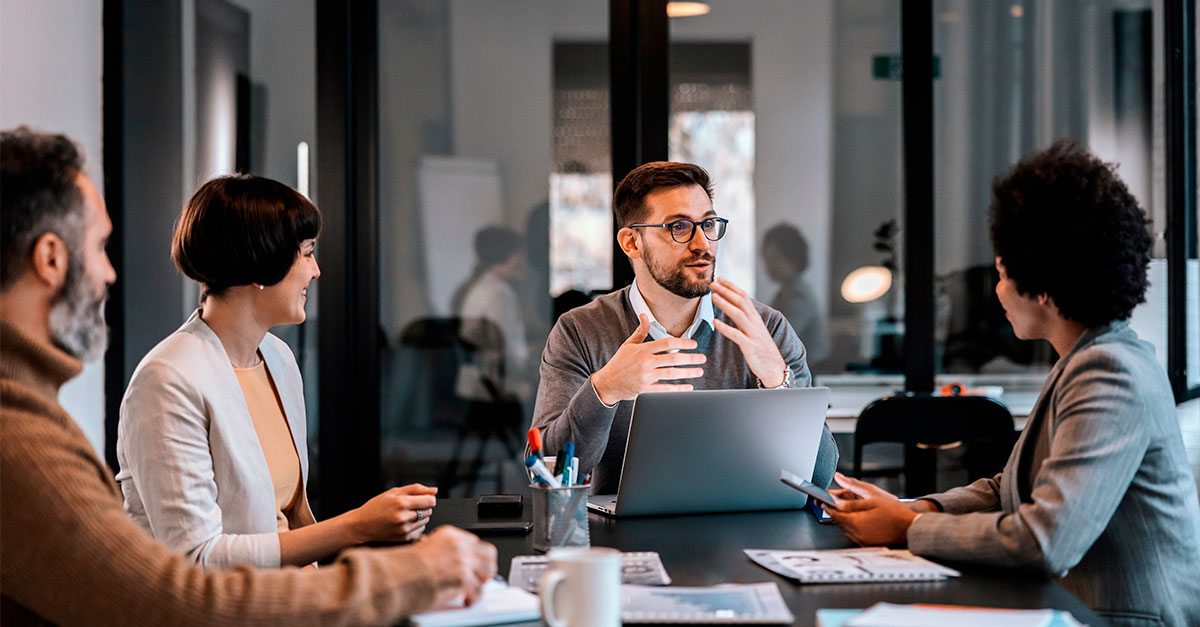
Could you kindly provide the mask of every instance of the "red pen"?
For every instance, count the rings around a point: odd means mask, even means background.
[[[543,445],[540,430],[536,428],[531,428],[527,433],[531,451],[535,455],[540,459],[544,459],[542,451]]]

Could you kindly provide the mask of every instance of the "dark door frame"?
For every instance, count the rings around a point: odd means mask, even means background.
[[[931,0],[905,0],[901,3],[902,101],[905,206],[902,233],[904,245],[905,326],[903,340],[905,391],[924,394],[932,393],[934,388],[935,360],[934,329],[935,308],[934,291],[934,171],[933,38],[933,13]]]
[[[125,346],[124,335],[125,317],[123,245],[124,219],[124,113],[124,0],[105,0],[102,9],[102,89],[103,111],[102,128],[104,193],[112,228],[107,247],[110,261],[117,275],[117,282],[110,289],[110,298],[105,308],[105,318],[110,330],[110,342],[104,356],[105,459],[112,469],[119,468],[116,450],[120,403],[125,391]]]
[[[317,503],[321,517],[327,518],[358,506],[381,490],[378,276],[378,97],[378,9],[376,0],[361,0],[345,3],[338,0],[316,0],[318,150],[317,155],[318,191],[324,226],[319,250],[323,271],[318,299],[318,342],[319,402]]]
[[[669,90],[669,34],[666,0],[610,0],[610,90],[612,175],[614,188],[631,170],[646,162],[668,160]],[[620,227],[614,222],[612,248],[613,290],[632,283],[634,277],[632,267],[618,243],[616,234]]]
[[[1166,179],[1168,283],[1168,372],[1177,404],[1200,397],[1200,385],[1187,387],[1187,369],[1200,369],[1200,363],[1188,364],[1187,341],[1189,325],[1200,325],[1200,321],[1187,317],[1187,260],[1197,258],[1197,201],[1196,40],[1196,0],[1178,0],[1163,3],[1165,94],[1165,122],[1164,137],[1166,161]]]

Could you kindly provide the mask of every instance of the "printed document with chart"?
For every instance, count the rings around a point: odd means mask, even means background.
[[[960,576],[959,572],[917,556],[906,550],[893,550],[875,547],[835,550],[809,550],[805,551],[746,549],[745,552],[750,559],[771,571],[802,583],[835,583],[903,581],[931,581]]]

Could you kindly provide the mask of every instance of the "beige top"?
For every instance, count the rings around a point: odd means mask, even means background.
[[[299,496],[302,489],[301,470],[298,453],[276,389],[264,362],[261,358],[257,365],[247,368],[233,368],[244,395],[265,458],[275,491],[277,530],[286,531],[296,526],[294,506],[302,500]]]

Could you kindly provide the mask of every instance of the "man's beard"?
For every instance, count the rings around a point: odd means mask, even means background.
[[[647,249],[643,255],[648,269],[652,278],[661,286],[677,296],[690,299],[700,297],[708,293],[710,289],[711,278],[692,279],[687,275],[690,271],[684,265],[701,261],[706,261],[710,263],[711,276],[715,276],[715,258],[711,253],[703,252],[680,261],[676,265],[660,264]]]
[[[71,254],[65,284],[56,297],[50,313],[50,331],[53,342],[60,348],[81,361],[90,362],[100,357],[108,346],[108,329],[105,322],[104,313],[107,296],[107,286],[101,288],[98,294],[93,294],[89,287],[80,255]]]

